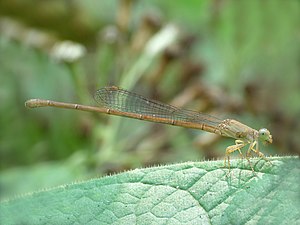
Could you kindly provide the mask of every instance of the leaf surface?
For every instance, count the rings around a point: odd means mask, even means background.
[[[256,173],[253,173],[246,162],[241,160],[231,160],[232,168],[229,175],[227,168],[222,168],[224,161],[189,162],[143,169],[137,169],[115,175],[62,186],[26,195],[0,203],[1,219],[1,224],[280,224],[284,223],[295,224],[300,222],[300,190],[299,185],[300,163],[298,157],[271,157],[272,164],[258,159],[251,159]]]

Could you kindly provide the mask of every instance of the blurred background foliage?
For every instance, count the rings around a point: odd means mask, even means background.
[[[274,143],[261,149],[267,155],[298,155],[300,146],[300,2],[296,0],[248,1],[220,0],[158,1],[115,0],[99,1],[58,0],[44,1],[1,0],[0,5],[0,125],[0,184],[1,198],[70,182],[144,166],[192,160],[223,158],[226,147],[235,141],[201,131],[84,112],[50,108],[26,109],[23,102],[31,98],[41,98],[92,105],[96,105],[92,94],[100,87],[114,85],[137,92],[145,96],[178,106],[216,115],[222,118],[234,118],[254,128],[267,127],[273,135]]]

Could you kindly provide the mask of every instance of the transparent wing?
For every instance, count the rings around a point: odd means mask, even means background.
[[[161,118],[168,119],[171,121],[192,122],[192,123],[205,124],[216,127],[223,121],[218,118],[205,114],[197,112],[191,110],[181,109],[171,105],[152,100],[132,92],[127,91],[116,87],[106,87],[100,89],[95,93],[94,97],[97,102],[102,106],[106,108],[123,112],[136,113],[134,114],[150,116],[157,118]]]

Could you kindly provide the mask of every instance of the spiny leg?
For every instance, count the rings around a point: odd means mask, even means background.
[[[244,147],[247,143],[244,142],[240,140],[236,140],[235,143],[235,145],[230,146],[226,148],[226,155],[224,161],[224,165],[226,168],[226,158],[228,161],[228,166],[230,172],[230,157],[229,155],[234,152],[237,151],[239,151],[241,157],[243,158],[243,155],[240,149]]]
[[[249,151],[249,155],[251,150],[255,152],[258,156],[262,158],[266,161],[270,163],[272,165],[271,161],[265,157],[265,155],[261,152],[259,151],[257,142],[255,140],[252,144],[251,142],[249,149],[247,153],[247,155]],[[255,146],[256,144],[256,148],[254,148]]]
[[[255,145],[258,143],[255,141],[251,143],[250,144],[246,154],[246,158],[251,168],[252,172],[254,172],[254,169],[250,160],[251,154],[251,150],[253,150]]]

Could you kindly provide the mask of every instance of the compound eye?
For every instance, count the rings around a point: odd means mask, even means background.
[[[259,135],[263,137],[268,135],[269,133],[267,129],[263,128],[259,130]]]

